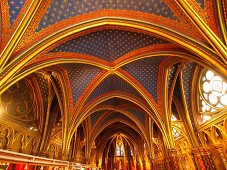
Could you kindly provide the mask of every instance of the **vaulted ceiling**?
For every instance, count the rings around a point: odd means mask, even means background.
[[[0,28],[1,40],[0,85],[1,99],[5,113],[12,114],[7,108],[22,108],[24,112],[30,111],[27,116],[14,119],[26,119],[25,125],[30,126],[31,111],[35,112],[33,119],[42,132],[51,136],[51,129],[54,128],[64,133],[59,136],[65,150],[69,147],[70,141],[78,126],[82,123],[88,130],[84,132],[90,137],[89,147],[99,135],[112,137],[115,133],[121,133],[134,141],[138,135],[143,139],[149,148],[150,141],[149,131],[151,120],[156,124],[164,138],[168,141],[168,116],[171,112],[173,98],[177,98],[181,105],[187,104],[188,112],[192,118],[192,83],[195,79],[195,72],[198,67],[204,67],[212,69],[224,77],[227,77],[226,66],[226,33],[223,29],[221,23],[226,22],[226,13],[222,17],[216,12],[221,5],[223,9],[227,5],[224,1],[186,0],[93,0],[0,0],[1,10]],[[12,98],[20,100],[20,97],[14,97],[19,93],[25,93],[24,88],[31,94],[21,94],[24,98],[22,103],[18,102],[10,103],[6,99]],[[50,130],[44,122],[47,114],[52,115],[54,120],[49,121]],[[26,107],[33,102],[33,108]],[[174,105],[174,113],[178,116]],[[40,145],[45,148],[44,144]]]

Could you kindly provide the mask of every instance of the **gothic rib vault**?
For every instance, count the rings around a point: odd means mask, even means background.
[[[1,0],[0,5],[0,136],[0,152],[7,150],[38,156],[75,162],[105,169],[174,169],[197,168],[204,169],[227,168],[227,116],[226,112],[227,76],[227,34],[226,27],[227,19],[226,0],[200,0]],[[202,88],[209,83],[214,93]],[[34,168],[35,164],[30,163],[30,168]]]

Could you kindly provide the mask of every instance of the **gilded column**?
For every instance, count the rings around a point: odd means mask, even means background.
[[[193,161],[196,167],[196,169],[205,170],[207,169],[205,164],[204,163],[203,159],[198,148],[192,148],[191,153]]]
[[[152,160],[149,156],[148,158],[149,168],[149,170],[152,170]]]
[[[143,165],[143,170],[146,170],[146,161],[144,160],[142,160],[142,165],[143,163],[142,167]]]
[[[221,157],[223,163],[225,167],[226,170],[227,168],[227,161],[224,156],[223,151],[222,145],[220,144],[217,144],[213,145],[216,151],[218,152]]]
[[[152,169],[151,167],[152,170],[154,169],[155,170],[156,168],[156,166],[155,159],[152,159],[151,161],[151,165]]]
[[[187,159],[187,155],[186,154],[182,154],[178,156],[179,161],[180,165],[179,163],[180,169],[186,169],[187,163],[188,165]]]
[[[197,165],[196,158],[196,154],[193,150],[193,148],[190,153],[192,160],[196,169],[198,169],[199,166]]]
[[[214,165],[213,161],[210,154],[210,151],[206,148],[200,147],[202,148],[199,148],[201,156],[203,157],[204,163],[207,169],[210,169],[215,170],[216,169]]]
[[[64,152],[63,154],[62,152],[62,156],[61,159],[65,161],[68,161],[69,152]]]
[[[170,166],[172,170],[173,167],[173,169],[178,170],[179,170],[179,166],[178,162],[179,158],[178,160],[177,150],[175,149],[169,149]]]

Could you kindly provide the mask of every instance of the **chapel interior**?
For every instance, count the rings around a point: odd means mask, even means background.
[[[227,0],[222,0],[0,0],[0,170],[38,170],[83,169],[123,170],[227,170],[227,28]]]

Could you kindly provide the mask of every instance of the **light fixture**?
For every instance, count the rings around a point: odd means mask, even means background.
[[[30,130],[37,131],[38,129],[32,126],[28,129]]]

